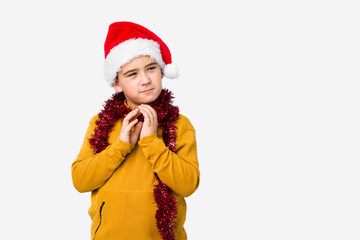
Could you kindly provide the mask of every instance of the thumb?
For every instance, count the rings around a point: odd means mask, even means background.
[[[138,122],[135,126],[134,132],[131,134],[135,137],[136,137],[137,140],[140,134],[141,128],[142,130],[143,122]]]

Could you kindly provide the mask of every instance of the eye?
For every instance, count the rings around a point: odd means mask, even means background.
[[[135,72],[128,74],[127,77],[131,77],[136,76],[137,73]]]
[[[152,66],[148,68],[148,71],[155,70],[156,68],[156,66]]]

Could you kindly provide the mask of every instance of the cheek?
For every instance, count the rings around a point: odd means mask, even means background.
[[[130,97],[134,97],[135,93],[134,93],[135,91],[133,90],[137,88],[135,88],[129,84],[122,84],[122,89],[125,94]]]
[[[124,81],[122,88],[123,86],[123,88],[131,91],[131,89],[135,89],[133,88],[137,86],[137,81],[135,80],[126,80],[128,81]]]
[[[161,72],[161,71],[157,72],[156,72],[153,77],[154,84],[160,85],[161,87],[162,81],[163,76]]]

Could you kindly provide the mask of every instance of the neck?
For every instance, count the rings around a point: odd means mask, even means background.
[[[129,103],[127,99],[125,99],[124,102],[125,106],[130,109],[132,110],[136,109],[139,105],[133,103]]]

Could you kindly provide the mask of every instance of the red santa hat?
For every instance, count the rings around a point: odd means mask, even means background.
[[[172,60],[170,51],[166,44],[154,33],[142,26],[131,22],[115,22],[110,25],[108,31],[104,46],[105,54],[104,75],[105,79],[110,85],[114,84],[115,79],[122,66],[134,59],[140,56],[149,56],[155,60],[160,66],[165,77],[172,79],[173,78],[177,78],[179,74],[178,67],[172,63]]]

